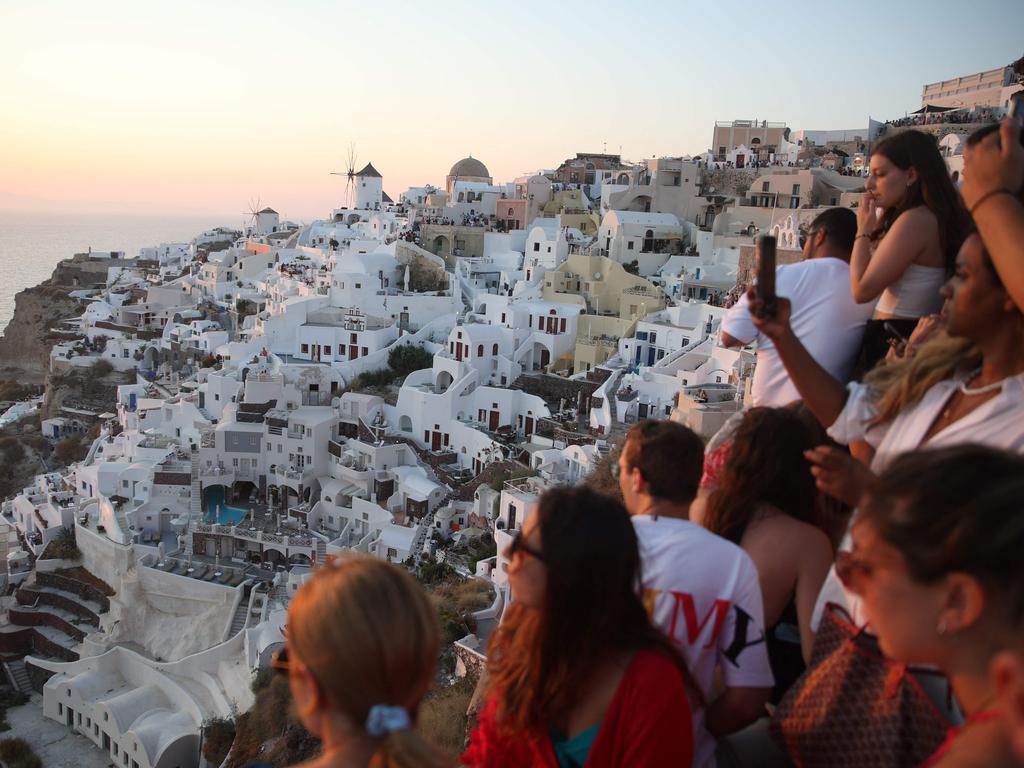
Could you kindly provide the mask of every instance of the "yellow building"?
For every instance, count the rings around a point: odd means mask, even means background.
[[[638,320],[665,307],[665,299],[662,291],[643,278],[626,272],[622,265],[604,257],[573,252],[559,268],[544,274],[543,299],[549,301],[581,305],[586,311],[579,318],[573,368],[576,372],[589,370],[608,359],[617,351],[618,339],[631,334]]]

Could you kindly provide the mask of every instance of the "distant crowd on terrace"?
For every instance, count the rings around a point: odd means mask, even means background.
[[[867,197],[857,211],[830,208],[813,221],[804,240],[804,261],[778,268],[774,303],[750,290],[731,307],[722,329],[722,343],[758,346],[752,407],[733,418],[706,447],[690,429],[670,421],[642,421],[631,428],[613,468],[622,500],[585,488],[556,488],[543,496],[506,552],[513,598],[490,642],[479,718],[460,763],[469,766],[940,766],[1024,764],[1024,316],[1024,142],[1020,119],[981,129],[969,140],[961,189],[954,188],[932,136],[910,130],[878,142],[871,155]],[[291,607],[287,647],[276,664],[288,673],[299,717],[324,743],[319,765],[436,766],[456,764],[416,734],[416,709],[434,681],[440,634],[429,601],[411,576],[385,563],[355,559],[321,570],[299,593]]]

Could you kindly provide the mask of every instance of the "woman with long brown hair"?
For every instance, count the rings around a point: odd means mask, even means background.
[[[757,568],[763,599],[769,658],[776,683],[772,698],[776,702],[801,673],[810,657],[813,635],[810,624],[816,598],[834,558],[830,536],[819,517],[818,496],[805,452],[813,447],[810,431],[797,411],[789,408],[753,408],[746,412],[736,430],[717,487],[711,494],[699,522],[708,530],[743,547]]]
[[[872,149],[866,194],[857,211],[858,226],[850,263],[851,290],[855,299],[862,303],[878,301],[873,320],[868,323],[858,373],[866,373],[885,355],[887,336],[893,329],[902,337],[909,337],[919,319],[938,312],[943,304],[938,291],[952,273],[956,255],[966,233],[966,215],[933,136],[920,131],[908,130],[883,139]]]
[[[689,696],[696,696],[684,660],[667,638],[650,623],[639,593],[640,562],[635,531],[626,510],[616,501],[585,488],[560,488],[546,492],[509,549],[509,578],[514,598],[489,646],[487,701],[462,762],[473,767],[524,766],[607,768],[614,766],[690,766],[693,744]]]
[[[302,724],[323,742],[322,755],[304,765],[308,768],[349,768],[357,765],[372,768],[441,768],[454,762],[419,736],[413,729],[419,704],[433,682],[440,646],[440,629],[436,613],[424,591],[406,571],[374,558],[354,557],[321,569],[298,591],[289,608],[286,650],[275,657],[275,667],[287,670],[293,699]]]

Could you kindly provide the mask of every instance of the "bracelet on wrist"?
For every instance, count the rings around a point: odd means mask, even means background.
[[[862,238],[866,238],[870,239],[871,235],[866,233],[861,233],[856,235],[854,239],[855,241],[858,239]]]
[[[989,199],[996,196],[1005,194],[1006,195],[1014,196],[1012,192],[1005,188],[996,188],[985,193],[979,198],[969,210],[969,213],[973,216],[976,210]]]

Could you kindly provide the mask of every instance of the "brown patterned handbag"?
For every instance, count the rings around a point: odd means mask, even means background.
[[[825,609],[807,669],[781,700],[771,720],[771,735],[798,768],[843,768],[866,765],[872,768],[911,768],[924,762],[944,741],[950,723],[929,697],[919,679],[923,675],[933,675],[940,682],[946,679],[939,673],[914,669],[911,673],[905,665],[886,659],[879,650],[874,637],[855,625],[847,612],[831,602]]]

